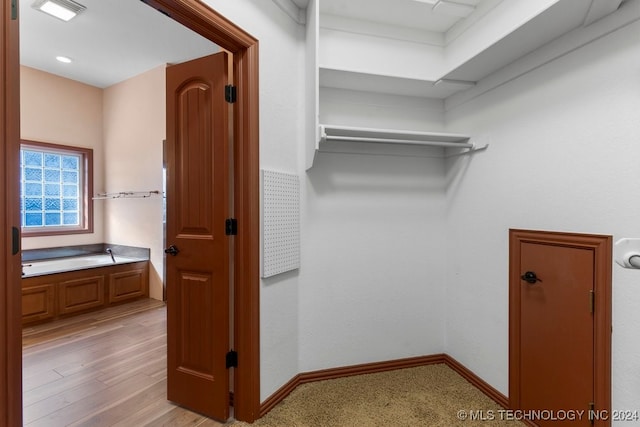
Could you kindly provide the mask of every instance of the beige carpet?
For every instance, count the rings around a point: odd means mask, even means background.
[[[359,427],[376,426],[430,426],[441,427],[459,426],[463,427],[480,426],[524,426],[518,422],[501,419],[507,415],[501,407],[444,364],[426,366],[317,382],[301,385],[264,417],[255,422],[253,426],[322,427],[347,426]],[[246,423],[234,422],[232,426],[246,426]],[[472,410],[475,417],[484,419],[469,420]]]

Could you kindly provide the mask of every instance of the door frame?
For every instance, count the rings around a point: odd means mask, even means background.
[[[3,168],[0,172],[0,192],[4,192],[4,203],[0,205],[0,272],[0,404],[0,425],[12,426],[22,426],[22,370],[21,295],[20,281],[21,275],[21,253],[13,254],[12,227],[19,227],[19,183],[18,179],[20,135],[20,124],[19,99],[20,95],[19,64],[19,21],[12,18],[12,0],[2,0],[0,11],[0,20],[2,27],[0,34],[0,44],[2,51],[0,55],[0,164]]]
[[[595,296],[594,319],[594,395],[595,411],[611,411],[611,353],[612,319],[611,298],[612,290],[612,236],[558,232],[510,229],[509,234],[509,409],[520,409],[520,371],[519,367],[520,353],[520,321],[521,273],[518,268],[521,256],[520,243],[533,243],[564,246],[592,250],[594,254],[594,288]],[[595,425],[608,425],[606,420],[595,419]]]
[[[238,366],[234,373],[234,418],[251,423],[260,416],[259,293],[259,164],[258,40],[254,38],[208,6],[197,0],[143,0],[148,4],[233,54],[234,70],[234,83],[237,88],[237,101],[234,105],[234,183],[233,200],[238,229],[234,247],[234,311],[237,315],[234,324],[234,348],[238,354]],[[0,176],[0,186],[6,192],[4,208],[0,212],[0,238],[4,243],[0,249],[0,265],[5,266],[5,274],[0,275],[0,346],[7,349],[6,353],[0,352],[0,396],[0,414],[6,414],[0,423],[9,426],[22,426],[21,343],[20,300],[20,256],[11,256],[11,227],[19,225],[17,173],[20,131],[19,116],[19,41],[18,20],[11,20],[12,2],[17,8],[17,1],[2,0],[0,19],[3,26],[0,33],[2,50],[0,57],[0,120],[2,124],[0,147],[0,163],[6,166]]]

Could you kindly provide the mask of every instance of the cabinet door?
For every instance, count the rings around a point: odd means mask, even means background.
[[[51,283],[49,284],[44,284],[24,287],[22,290],[22,324],[48,319],[55,317],[55,284]]]
[[[97,276],[60,282],[59,287],[59,314],[65,314],[103,306],[105,303],[104,281],[104,276]]]
[[[148,292],[148,280],[146,277],[146,268],[137,268],[131,270],[115,273],[111,273],[109,276],[109,303],[112,303],[135,298],[146,296]]]

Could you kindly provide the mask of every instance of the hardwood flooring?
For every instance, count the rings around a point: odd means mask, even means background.
[[[44,324],[25,327],[23,331],[23,375],[24,425],[29,427],[84,426],[117,426],[121,427],[144,426],[193,426],[210,427],[224,425],[203,416],[180,407],[166,400],[166,306],[159,301],[147,299]]]

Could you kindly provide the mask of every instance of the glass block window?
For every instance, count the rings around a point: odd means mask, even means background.
[[[20,208],[23,234],[50,235],[92,231],[91,206],[89,183],[88,177],[91,172],[92,150],[57,145],[23,141],[20,154],[20,165],[21,187]]]

